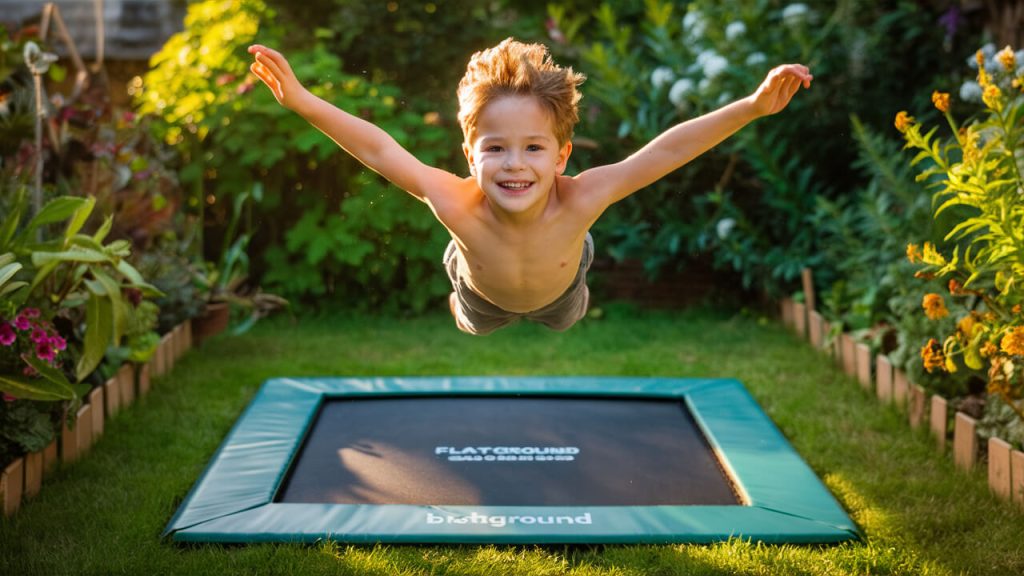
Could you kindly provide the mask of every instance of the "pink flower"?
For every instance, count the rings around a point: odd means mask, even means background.
[[[30,320],[22,314],[17,317],[14,322],[14,326],[19,330],[29,330],[32,326]]]
[[[26,308],[22,310],[22,314],[27,318],[36,318],[40,317],[40,310],[36,308]]]
[[[6,402],[12,402],[17,400],[17,398],[6,393],[3,393],[3,401]]]
[[[53,362],[55,358],[56,352],[55,350],[48,341],[43,341],[41,342],[37,342],[36,349],[36,354],[38,358],[49,362]]]
[[[0,345],[6,346],[10,346],[15,342],[17,335],[9,322],[0,322]]]
[[[47,332],[42,327],[36,326],[32,332],[31,338],[33,342],[37,343],[44,342],[44,341],[48,342],[49,336]]]
[[[66,341],[61,337],[56,335],[49,338],[49,344],[59,351],[62,351],[66,349]]]

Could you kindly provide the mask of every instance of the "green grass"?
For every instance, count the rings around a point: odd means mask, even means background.
[[[265,322],[245,337],[221,337],[190,353],[139,404],[115,417],[87,458],[57,472],[14,518],[0,522],[0,574],[525,574],[631,575],[650,574],[1024,574],[1024,516],[989,494],[982,471],[966,474],[955,470],[948,455],[939,455],[923,432],[911,432],[900,413],[880,406],[822,356],[775,324],[718,312],[642,313],[611,307],[603,320],[588,320],[562,335],[526,323],[482,339],[462,335],[441,315],[406,320],[343,316],[292,321],[283,318]],[[737,540],[714,545],[531,547],[493,546],[348,546],[329,542],[317,545],[180,546],[160,539],[160,533],[262,381],[275,376],[408,375],[652,375],[690,377],[735,377],[742,381],[847,510],[866,536],[864,541],[834,546],[765,546]]]

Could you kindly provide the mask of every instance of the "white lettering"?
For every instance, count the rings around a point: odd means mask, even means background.
[[[426,512],[426,523],[431,525],[444,524],[458,525],[477,524],[485,524],[495,528],[503,528],[509,525],[530,525],[539,524],[543,525],[558,524],[572,524],[591,525],[593,520],[590,512],[575,516],[535,516],[519,515],[515,516],[493,515],[485,515],[474,511],[469,516],[451,515],[442,515]]]

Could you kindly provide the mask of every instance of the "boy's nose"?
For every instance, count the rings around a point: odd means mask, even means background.
[[[521,168],[523,164],[519,156],[514,154],[506,155],[505,160],[503,167],[506,170],[515,170]]]

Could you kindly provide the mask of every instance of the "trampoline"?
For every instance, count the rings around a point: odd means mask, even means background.
[[[439,543],[701,543],[740,538],[773,543],[832,543],[858,538],[858,531],[841,507],[738,381],[730,379],[567,377],[489,377],[425,378],[280,378],[267,381],[226,438],[164,531],[177,542],[313,542],[324,539],[346,542]]]

